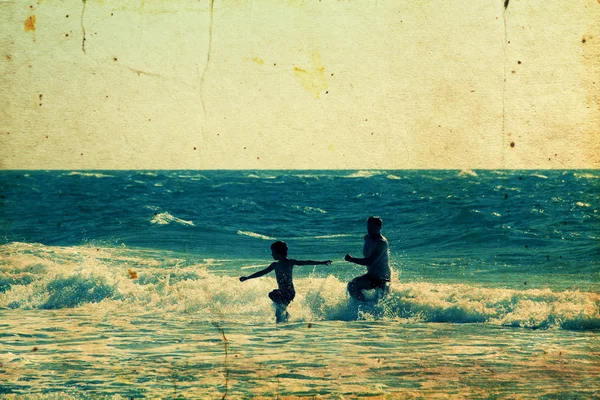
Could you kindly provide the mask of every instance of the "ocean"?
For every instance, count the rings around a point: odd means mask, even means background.
[[[0,171],[0,397],[25,399],[92,398],[436,398],[600,398],[600,196],[599,170],[549,170],[239,171],[110,171]],[[349,300],[345,285],[366,268],[342,261],[346,253],[360,257],[368,216],[377,215],[383,219],[382,233],[389,242],[393,280],[389,294],[377,303],[359,303]],[[277,287],[273,274],[242,283],[237,278],[258,271],[273,262],[269,245],[277,239],[288,243],[290,259],[334,260],[331,265],[294,267],[295,300],[289,305],[290,322],[277,325],[268,292]]]

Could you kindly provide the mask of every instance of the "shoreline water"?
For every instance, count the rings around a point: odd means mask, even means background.
[[[374,321],[293,323],[281,324],[207,324],[186,316],[136,316],[123,311],[119,316],[111,313],[79,314],[66,310],[38,311],[2,310],[2,341],[5,352],[1,357],[3,382],[0,386],[1,395],[41,394],[40,398],[52,398],[52,394],[66,394],[78,398],[88,396],[157,397],[220,398],[227,392],[227,398],[273,398],[278,396],[340,398],[372,397],[395,398],[447,397],[452,398],[523,398],[592,397],[600,394],[600,346],[597,335],[591,332],[545,331],[493,326],[484,324],[406,323]]]
[[[242,284],[236,279],[246,271],[260,268],[259,260],[224,260],[186,258],[180,254],[135,249],[88,246],[60,247],[35,244],[13,243],[0,246],[2,258],[0,274],[0,309],[41,310],[70,310],[93,314],[100,307],[118,312],[125,306],[135,314],[164,313],[195,316],[208,322],[216,321],[231,322],[248,321],[267,324],[273,317],[268,292],[277,286],[273,277],[265,277]],[[479,281],[436,279],[410,280],[403,274],[395,274],[389,294],[375,305],[364,304],[359,307],[348,298],[345,285],[361,268],[348,269],[345,263],[338,261],[331,266],[300,268],[295,274],[296,298],[289,308],[293,321],[376,320],[387,321],[404,320],[416,322],[474,322],[539,329],[600,330],[600,294],[592,291],[549,286],[546,277],[530,276],[528,286],[503,281],[494,285]]]

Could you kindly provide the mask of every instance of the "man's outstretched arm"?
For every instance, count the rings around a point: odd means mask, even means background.
[[[268,267],[263,270],[257,272],[251,275],[246,277],[244,276],[239,278],[240,281],[243,282],[249,279],[252,279],[260,277],[274,270],[274,263]]]
[[[351,262],[359,265],[366,266],[371,265],[377,261],[387,250],[387,245],[382,242],[378,242],[375,249],[371,253],[368,257],[364,258],[358,258],[352,257],[349,253],[344,257],[345,261]]]

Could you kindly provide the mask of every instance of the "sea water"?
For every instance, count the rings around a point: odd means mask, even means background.
[[[600,269],[599,171],[501,171],[5,171],[0,173],[0,395],[7,398],[291,398],[304,396],[322,398],[591,398],[600,396]],[[364,267],[342,261],[346,252],[360,258],[367,217],[381,215],[394,275],[389,295],[376,303],[357,303],[348,299],[346,282],[365,272]],[[268,292],[277,286],[272,274],[242,283],[237,280],[271,264],[270,244],[277,239],[287,241],[292,259],[334,260],[331,266],[295,266],[294,279],[297,295],[289,308],[290,322],[277,325]]]

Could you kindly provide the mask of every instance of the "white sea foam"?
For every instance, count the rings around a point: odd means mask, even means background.
[[[333,234],[331,235],[324,235],[311,237],[311,238],[322,239],[338,238],[343,237],[347,237],[354,236],[356,235],[348,234]]]
[[[373,176],[381,174],[381,172],[375,171],[369,171],[361,170],[343,177],[348,178],[369,178]]]
[[[530,176],[536,177],[542,179],[548,179],[548,177],[544,175],[535,173]]]
[[[494,188],[497,190],[503,190],[519,192],[522,191],[518,188],[505,187],[501,185],[499,185]]]
[[[153,224],[163,225],[167,225],[171,223],[177,223],[183,225],[194,226],[194,223],[192,221],[188,221],[175,217],[166,211],[162,213],[156,213],[150,222]]]
[[[275,240],[277,239],[268,236],[253,232],[248,231],[244,231],[238,230],[237,233],[238,234],[260,239],[269,240]]]
[[[387,176],[388,179],[395,180],[401,180],[402,178],[395,175],[389,174]]]
[[[104,178],[113,177],[112,175],[108,175],[100,173],[89,173],[73,171],[66,175],[71,176],[82,176],[87,177]]]
[[[323,214],[327,213],[328,212],[320,208],[316,207],[312,207],[306,206],[308,207],[304,207],[304,210],[310,212],[315,212]]]
[[[320,175],[312,174],[298,174],[293,176],[302,179],[313,179],[317,180],[321,177]]]
[[[576,178],[593,179],[600,179],[600,177],[599,176],[588,173],[575,173],[573,174]]]
[[[291,207],[295,209],[303,211],[305,213],[318,213],[325,214],[328,212],[318,207],[305,206],[293,205],[289,207]]]
[[[188,179],[194,181],[204,180],[208,180],[208,178],[206,176],[202,175],[178,175],[177,178],[184,179]]]
[[[468,169],[463,169],[465,170],[461,170],[458,174],[459,177],[463,177],[470,176],[475,177],[479,175],[477,173],[473,171]]]
[[[55,247],[13,243],[0,246],[0,308],[27,309],[77,309],[85,312],[100,307],[104,310],[128,308],[132,313],[193,313],[197,319],[265,322],[272,319],[272,306],[267,294],[277,285],[272,276],[241,283],[237,278],[215,273],[208,264],[183,265],[181,261],[162,257],[150,258],[147,253],[134,250],[85,247]],[[600,294],[575,290],[555,291],[548,289],[521,290],[479,287],[465,284],[445,284],[422,282],[393,282],[389,295],[374,305],[358,306],[348,299],[345,282],[332,275],[326,277],[309,277],[295,279],[297,295],[288,310],[299,321],[368,319],[373,320],[406,320],[422,322],[484,323],[517,327],[578,329],[583,330],[600,329]],[[227,261],[223,261],[223,271],[227,269]],[[245,265],[246,270],[256,265]]]
[[[264,264],[248,265],[240,267],[240,270],[252,269],[265,268],[266,265],[263,263]]]
[[[257,179],[274,179],[277,177],[275,176],[267,175],[249,174],[247,176],[248,178]]]

